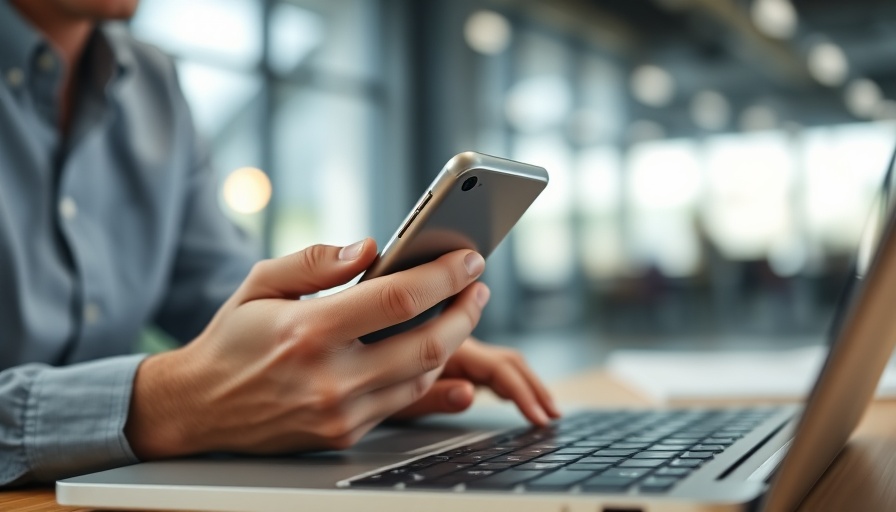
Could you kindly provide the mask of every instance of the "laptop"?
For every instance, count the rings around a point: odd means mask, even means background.
[[[720,409],[582,410],[569,412],[564,418],[544,428],[526,427],[510,409],[489,412],[478,408],[459,416],[435,417],[407,426],[377,427],[355,447],[346,451],[260,457],[221,454],[178,460],[149,462],[57,481],[57,502],[81,507],[242,511],[354,511],[358,510],[419,511],[595,511],[599,512],[793,510],[840,452],[868,405],[896,341],[893,307],[896,302],[896,215],[892,206],[894,151],[871,225],[857,259],[856,272],[838,309],[832,330],[830,354],[805,404]]]

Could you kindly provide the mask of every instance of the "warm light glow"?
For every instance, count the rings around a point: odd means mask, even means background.
[[[845,54],[839,46],[829,42],[822,42],[813,46],[809,52],[808,59],[808,67],[811,75],[819,82],[824,85],[833,86],[838,86],[843,84],[847,77],[849,68],[848,62]]]
[[[466,42],[473,50],[486,55],[495,55],[504,51],[509,45],[512,35],[512,27],[506,18],[500,14],[490,10],[479,10],[470,15],[464,26],[464,34]]]
[[[223,186],[223,198],[226,205],[235,212],[245,214],[257,213],[265,208],[269,203],[272,193],[272,185],[267,175],[261,169],[250,167],[243,167],[235,170],[228,175]]]
[[[755,0],[751,9],[751,17],[758,30],[768,36],[781,39],[786,39],[792,37],[795,33],[797,25],[797,12],[789,0]]]
[[[631,81],[630,85],[633,96],[640,102],[646,105],[656,107],[660,107],[668,105],[674,97],[675,89],[675,82],[672,76],[664,69],[654,65],[642,65],[635,69],[631,77]]]

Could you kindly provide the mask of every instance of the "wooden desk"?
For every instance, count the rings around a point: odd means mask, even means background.
[[[801,506],[800,512],[887,511],[896,510],[896,400],[874,402],[850,442],[819,482]],[[602,406],[649,406],[650,402],[616,382],[603,372],[591,372],[561,382],[553,386],[556,395],[561,401]],[[25,512],[62,511],[87,511],[82,508],[63,507],[56,504],[52,488],[0,492],[0,510],[13,510]]]

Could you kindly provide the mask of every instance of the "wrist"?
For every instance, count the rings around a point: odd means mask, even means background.
[[[148,460],[180,456],[203,451],[198,443],[203,437],[195,418],[203,416],[197,409],[198,401],[196,380],[183,348],[154,355],[145,359],[138,368],[134,381],[125,434],[135,455],[142,460]]]

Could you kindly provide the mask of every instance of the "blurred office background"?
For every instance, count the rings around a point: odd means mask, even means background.
[[[875,191],[896,140],[896,3],[878,0],[192,0],[144,0],[132,24],[134,33],[177,57],[181,81],[199,128],[209,141],[222,182],[221,206],[275,257],[315,243],[347,244],[369,234],[384,243],[447,159],[459,151],[474,150],[545,166],[552,184],[490,260],[486,276],[494,295],[478,333],[538,355],[568,342],[567,359],[571,364],[620,346],[789,346],[821,340],[829,324]]]

